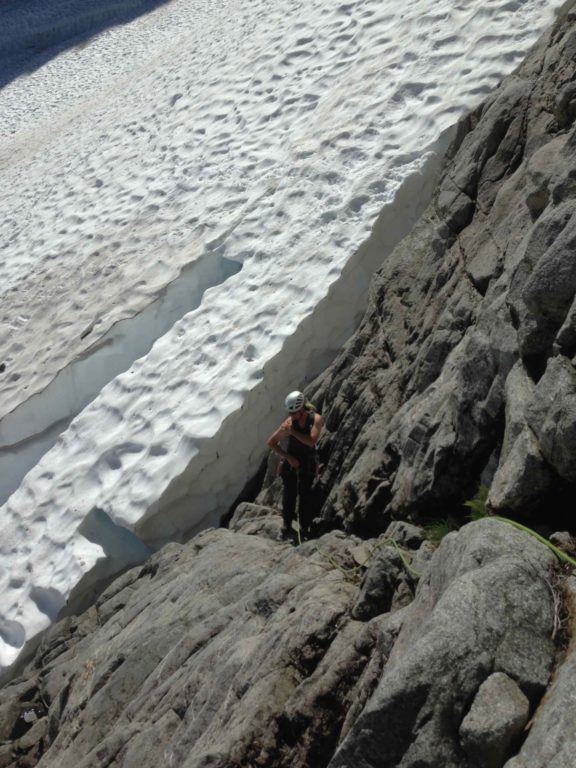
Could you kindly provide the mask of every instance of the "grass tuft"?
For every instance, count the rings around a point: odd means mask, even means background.
[[[490,514],[487,508],[487,503],[489,492],[489,488],[484,485],[480,485],[475,498],[464,503],[464,506],[468,507],[471,511],[468,517],[473,521],[479,520],[486,517]]]
[[[454,525],[447,519],[445,518],[434,521],[424,528],[427,539],[436,545],[440,543],[447,534],[455,530]]]

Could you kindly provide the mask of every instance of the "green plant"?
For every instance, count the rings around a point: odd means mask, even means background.
[[[487,503],[489,492],[489,488],[484,485],[480,485],[475,498],[464,503],[465,506],[472,510],[469,516],[471,520],[479,520],[489,515],[489,512],[487,508]]]
[[[455,530],[454,526],[447,518],[434,521],[425,527],[425,535],[428,540],[435,544],[439,544],[447,534]]]

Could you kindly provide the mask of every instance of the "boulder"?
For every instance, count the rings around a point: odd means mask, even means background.
[[[520,737],[529,717],[529,702],[516,683],[504,673],[495,673],[486,679],[480,687],[470,710],[462,722],[459,731],[462,746],[472,764],[476,764],[481,768],[500,768]]]
[[[283,527],[283,521],[281,515],[277,509],[272,507],[259,504],[255,504],[244,502],[237,506],[231,519],[228,526],[231,531],[238,531],[248,535],[260,535],[275,541],[281,541],[283,537],[282,531]]]
[[[536,386],[529,375],[522,361],[518,361],[510,371],[505,384],[505,428],[499,458],[498,466],[491,483],[489,498],[489,504],[492,509],[498,511],[516,511],[530,509],[553,482],[553,474],[542,453],[537,437],[528,422],[528,410],[535,398]]]
[[[528,159],[526,171],[526,203],[533,216],[537,217],[547,206],[550,200],[550,186],[554,179],[554,173],[558,173],[562,167],[561,158],[561,153],[566,143],[566,135],[561,135],[546,143]]]
[[[361,586],[360,594],[352,610],[352,616],[359,620],[367,620],[390,610],[399,579],[404,567],[399,555],[392,547],[384,546],[371,558]]]
[[[572,641],[562,664],[556,672],[549,690],[535,713],[531,729],[518,755],[506,763],[505,768],[573,768],[576,751],[576,732],[573,725],[576,720],[576,699],[574,695],[574,681],[576,677],[576,647]],[[576,632],[576,579],[573,575],[568,581],[566,599],[571,618],[570,630],[573,638]]]
[[[433,557],[427,574],[420,580],[414,602],[407,608],[401,629],[374,692],[329,764],[333,768],[361,765],[365,768],[416,768],[423,765],[447,768],[474,768],[476,758],[470,758],[462,745],[461,732],[472,702],[480,695],[481,686],[495,672],[501,672],[513,681],[532,704],[537,703],[546,688],[554,663],[555,649],[551,639],[554,623],[554,605],[548,582],[548,572],[555,558],[541,543],[505,524],[485,518],[446,536]]]
[[[409,549],[416,550],[420,547],[425,538],[425,534],[422,528],[407,522],[400,520],[396,520],[391,523],[384,533],[384,539],[392,539],[401,547],[405,547]]]
[[[526,358],[544,353],[551,348],[555,338],[567,315],[576,291],[576,268],[572,256],[576,242],[576,216],[570,215],[564,209],[562,219],[545,219],[551,222],[552,229],[546,233],[547,247],[536,261],[532,270],[519,291],[516,307],[520,321],[519,336],[520,353]],[[559,223],[565,216],[567,220],[558,232],[557,228]],[[571,204],[570,211],[575,210]]]
[[[544,458],[556,471],[560,477],[571,482],[576,482],[576,370],[570,360],[558,355],[549,361],[544,374],[536,388],[534,397],[528,408],[527,421],[537,437]]]

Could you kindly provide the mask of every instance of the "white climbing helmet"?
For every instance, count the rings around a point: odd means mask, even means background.
[[[286,408],[289,413],[294,413],[301,409],[305,403],[305,397],[303,393],[299,391],[291,391],[287,396],[285,400],[285,404]]]

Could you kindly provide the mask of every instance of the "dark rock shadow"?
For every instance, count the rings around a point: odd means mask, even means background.
[[[33,72],[64,51],[87,42],[109,28],[129,22],[171,1],[169,0],[105,0],[95,3],[90,0],[73,0],[64,4],[60,2],[43,3],[38,1],[32,3],[21,0],[13,0],[0,4],[0,89],[21,76]],[[22,24],[18,27],[19,16],[23,17]]]

